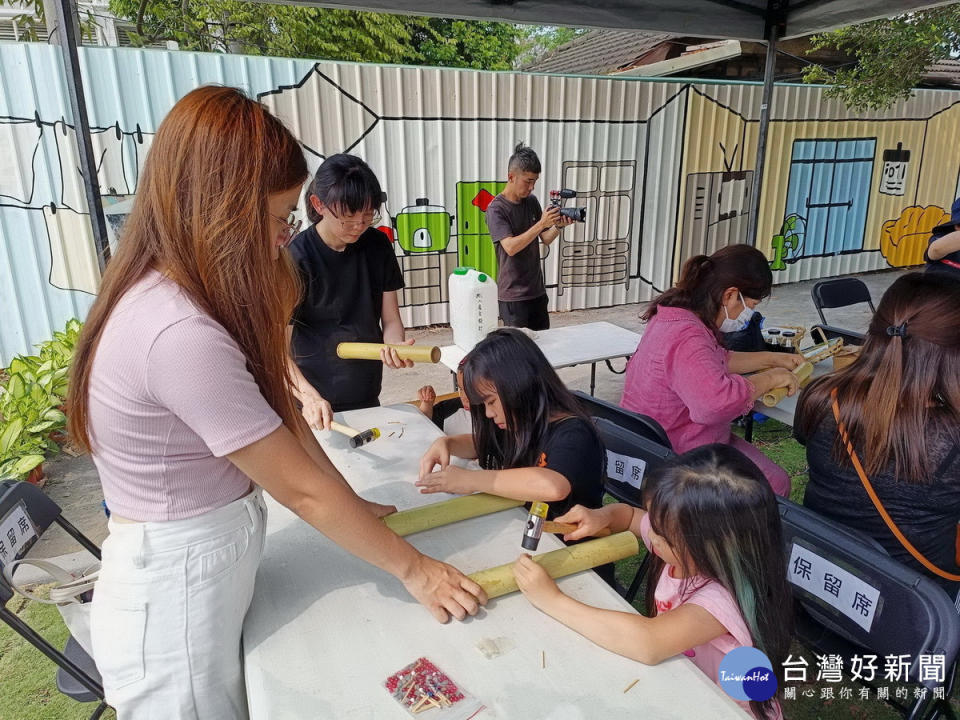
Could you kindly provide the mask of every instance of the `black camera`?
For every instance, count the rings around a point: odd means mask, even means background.
[[[566,217],[578,222],[586,222],[587,207],[561,207],[562,200],[577,197],[576,191],[569,189],[558,190],[550,190],[550,206],[559,208],[562,216]]]

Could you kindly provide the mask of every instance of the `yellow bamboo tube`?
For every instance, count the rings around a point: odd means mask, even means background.
[[[481,493],[451,499],[433,504],[394,513],[383,518],[387,526],[401,537],[430,529],[454,523],[466,519],[488,514],[523,505],[522,501]]]
[[[337,345],[337,356],[344,359],[381,360],[380,350],[385,347],[396,349],[401,360],[411,360],[415,362],[422,362],[439,363],[441,356],[441,349],[436,346],[403,345],[372,343],[344,342]]]
[[[762,396],[762,401],[765,406],[770,407],[774,407],[787,396],[787,388],[776,388],[766,393]],[[809,362],[805,362],[792,371],[797,377],[799,382],[802,383],[810,377],[813,371],[813,365]]]
[[[534,556],[533,560],[542,566],[552,578],[559,578],[601,565],[636,555],[639,551],[639,540],[631,531],[624,531],[608,537],[593,540]],[[468,576],[482,586],[489,598],[495,598],[518,590],[513,571],[513,562],[473,573]]]

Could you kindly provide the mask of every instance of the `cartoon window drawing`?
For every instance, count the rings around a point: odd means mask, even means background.
[[[799,139],[793,143],[785,216],[796,215],[805,220],[806,231],[802,248],[804,257],[854,252],[862,249],[876,146],[876,138],[827,140]]]

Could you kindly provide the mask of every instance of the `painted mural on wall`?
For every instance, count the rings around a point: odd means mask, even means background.
[[[156,126],[176,99],[201,83],[237,84],[269,106],[299,136],[312,171],[329,154],[349,151],[367,159],[388,195],[380,229],[393,241],[406,284],[400,298],[406,324],[413,326],[447,321],[447,279],[456,265],[472,265],[496,277],[496,258],[484,217],[485,208],[504,185],[507,157],[519,139],[536,149],[545,167],[535,192],[545,206],[551,190],[570,189],[577,193],[564,204],[586,208],[586,221],[574,225],[541,256],[552,311],[602,307],[646,300],[672,283],[685,259],[745,238],[754,176],[759,88],[752,85],[690,83],[357,65],[123,49],[83,48],[99,181],[112,245],[131,205]],[[927,91],[887,113],[857,117],[821,97],[819,88],[787,87],[775,91],[757,241],[780,282],[921,263],[929,231],[942,220],[960,184],[960,92]],[[59,292],[93,294],[100,279],[85,207],[74,130],[63,116],[67,103],[54,82],[35,104],[0,87],[0,242],[16,255],[28,226],[47,256],[34,264],[49,306]],[[28,317],[36,286],[21,281],[0,300],[18,303]],[[0,356],[29,349],[28,337],[0,327]],[[54,62],[53,48],[18,47],[16,61],[27,65]],[[22,276],[31,262],[25,255],[12,273]],[[67,320],[56,312],[46,312],[51,327]],[[9,48],[0,48],[0,62],[11,63]],[[110,76],[123,66],[123,83]]]

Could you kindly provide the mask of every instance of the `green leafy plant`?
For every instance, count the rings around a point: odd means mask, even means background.
[[[57,453],[59,448],[50,435],[66,426],[66,417],[62,409],[68,390],[69,366],[82,325],[77,319],[68,322],[64,331],[55,333],[54,338],[39,345],[39,355],[15,356],[4,372],[6,379],[0,386],[0,479],[21,479],[42,463],[47,455]]]

